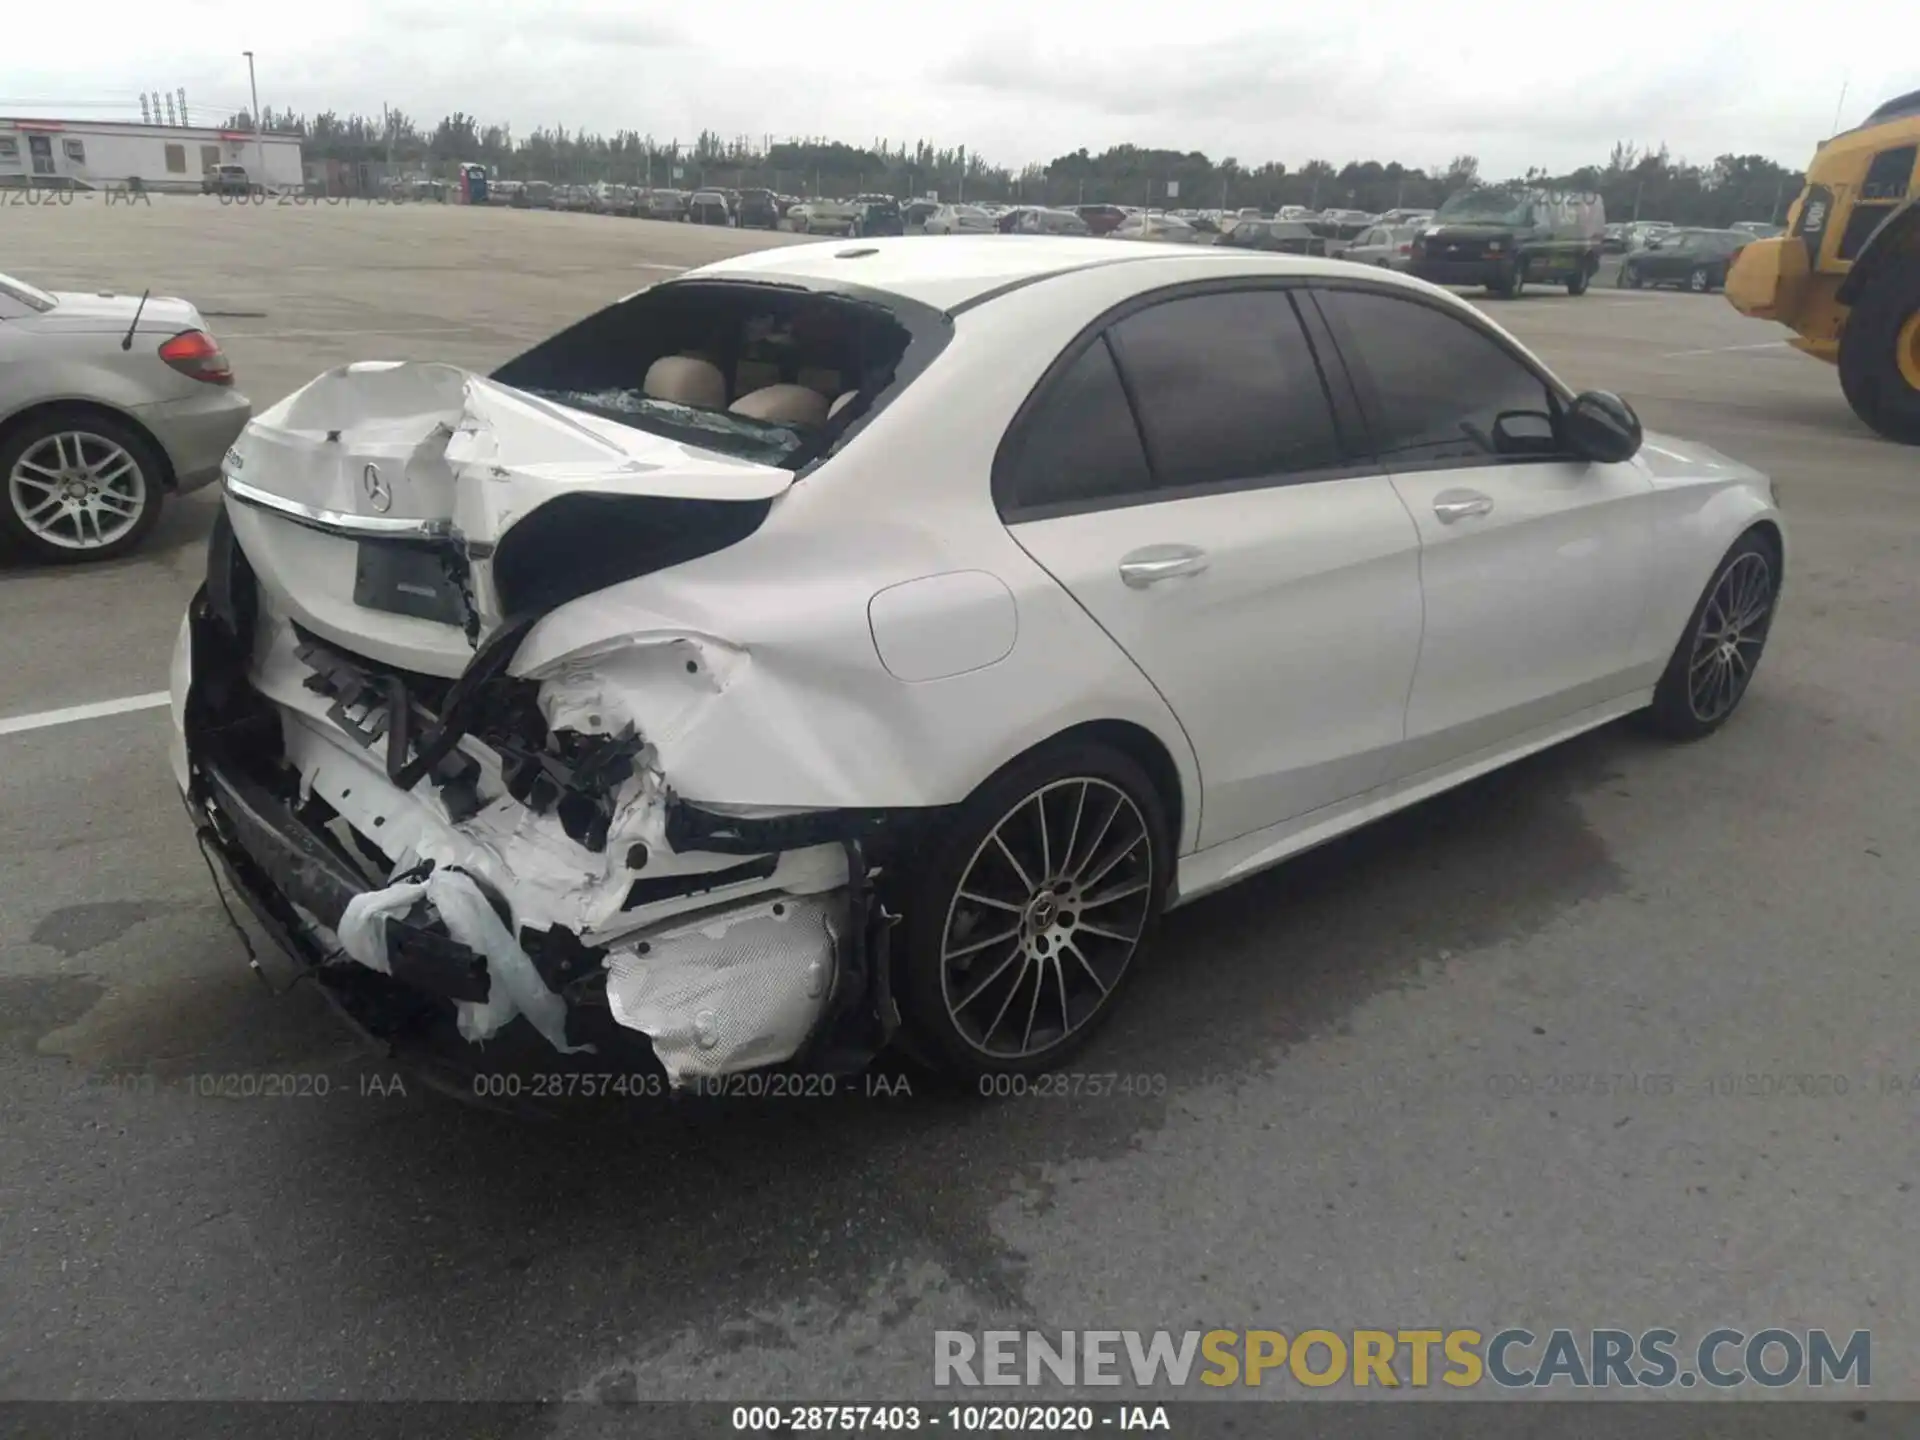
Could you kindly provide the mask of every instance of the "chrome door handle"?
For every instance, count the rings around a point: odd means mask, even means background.
[[[1442,492],[1435,498],[1433,508],[1436,515],[1443,524],[1450,524],[1460,519],[1488,514],[1493,510],[1493,499],[1481,492],[1462,489],[1453,489]]]
[[[1207,569],[1209,561],[1204,551],[1188,545],[1152,545],[1129,553],[1120,560],[1119,573],[1123,583],[1132,588],[1141,589],[1167,578],[1199,574]]]

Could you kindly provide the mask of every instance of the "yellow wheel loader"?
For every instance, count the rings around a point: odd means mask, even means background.
[[[1742,314],[1779,321],[1797,332],[1790,345],[1837,366],[1844,395],[1857,415],[1879,434],[1906,444],[1920,444],[1920,90],[1882,104],[1862,125],[1820,144],[1808,170],[1806,187],[1790,209],[1786,235],[1746,245],[1726,280],[1726,297]]]

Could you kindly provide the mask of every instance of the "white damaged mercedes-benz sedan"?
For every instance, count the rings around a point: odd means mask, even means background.
[[[430,363],[360,362],[327,372],[252,421],[225,461],[224,509],[173,660],[174,766],[203,846],[269,933],[365,1032],[472,1057],[509,1045],[636,1059],[678,1085],[741,1072],[852,1073],[890,1045],[961,1077],[1057,1066],[1118,1003],[1160,913],[1398,808],[1635,711],[1679,739],[1720,727],[1747,692],[1779,598],[1787,546],[1770,481],[1707,447],[1650,435],[1612,394],[1574,393],[1478,310],[1423,282],[1317,259],[1043,236],[826,243],[742,255],[649,287],[581,321],[487,376]]]

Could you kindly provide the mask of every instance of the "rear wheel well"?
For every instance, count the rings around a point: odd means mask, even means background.
[[[0,447],[4,447],[20,429],[34,420],[68,415],[77,421],[93,418],[105,419],[130,430],[150,448],[160,467],[159,480],[164,491],[173,492],[176,482],[171,459],[164,447],[147,427],[128,412],[103,403],[83,400],[60,400],[35,403],[0,420]]]
[[[1010,760],[1007,765],[1014,765],[1041,751],[1076,742],[1100,743],[1120,751],[1141,766],[1153,784],[1168,817],[1171,834],[1166,837],[1173,853],[1178,853],[1184,822],[1184,792],[1178,768],[1163,742],[1149,730],[1133,722],[1109,719],[1081,723],[1058,733]]]

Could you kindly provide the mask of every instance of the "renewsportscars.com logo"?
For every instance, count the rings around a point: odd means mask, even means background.
[[[938,1387],[1100,1386],[1253,1387],[1295,1384],[1316,1389],[1343,1384],[1357,1388],[1494,1387],[1505,1389],[1639,1389],[1809,1386],[1867,1388],[1871,1382],[1871,1333],[1857,1329],[1838,1344],[1826,1330],[1769,1327],[1752,1332],[1718,1327],[1687,1346],[1673,1329],[1553,1329],[1541,1335],[1520,1327],[1487,1334],[1469,1329],[1332,1330],[1314,1327],[1290,1334],[1272,1330],[1151,1331],[936,1331],[933,1382]]]

